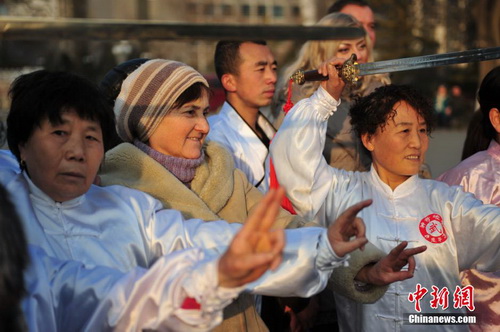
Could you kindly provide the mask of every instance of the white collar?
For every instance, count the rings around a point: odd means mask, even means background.
[[[372,163],[370,170],[370,174],[372,181],[377,187],[380,191],[384,193],[388,197],[394,198],[397,197],[402,197],[413,193],[418,182],[416,182],[420,180],[418,174],[416,174],[410,177],[393,190],[390,186],[381,180],[376,170]]]
[[[85,198],[85,194],[70,200],[63,202],[57,202],[55,201],[35,185],[30,178],[26,172],[27,171],[23,171],[22,174],[24,178],[28,184],[28,187],[30,192],[30,196],[37,200],[37,201],[42,202],[51,206],[58,207],[72,207],[79,204],[83,202]]]

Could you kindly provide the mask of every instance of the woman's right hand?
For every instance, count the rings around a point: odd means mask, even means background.
[[[366,228],[363,220],[356,215],[363,209],[372,204],[372,200],[364,200],[348,208],[328,227],[328,238],[331,246],[335,253],[339,257],[343,257],[347,254],[357,249],[363,250],[365,245],[368,241],[365,235]]]
[[[235,236],[226,252],[222,256],[219,261],[218,267],[219,277],[219,285],[223,287],[238,287],[253,281],[257,279],[265,273],[269,269],[273,270],[277,268],[281,262],[283,249],[285,245],[285,235],[283,229],[273,229],[274,222],[279,212],[281,200],[284,196],[284,189],[279,188],[270,190],[259,203],[258,207],[250,215],[241,229]]]
[[[346,83],[344,81],[340,76],[337,68],[342,66],[347,59],[339,58],[334,57],[322,63],[318,68],[318,72],[324,76],[328,76],[329,80],[321,82],[321,86],[336,100],[339,101]]]

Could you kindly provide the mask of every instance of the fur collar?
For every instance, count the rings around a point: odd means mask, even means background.
[[[180,210],[186,218],[197,218],[205,220],[216,220],[220,219],[217,214],[226,204],[232,195],[234,187],[234,163],[232,157],[226,149],[214,142],[209,142],[204,146],[205,152],[205,161],[198,167],[190,189],[183,184],[165,168],[133,145],[129,143],[122,143],[106,153],[105,162],[100,174],[102,185],[111,185],[116,184],[140,190],[147,193],[160,200],[165,208],[170,208]]]

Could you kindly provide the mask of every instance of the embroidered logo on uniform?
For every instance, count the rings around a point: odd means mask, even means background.
[[[439,214],[431,214],[421,220],[419,224],[419,228],[420,232],[424,238],[428,241],[432,243],[442,243],[446,241],[448,237],[443,223],[442,218]]]

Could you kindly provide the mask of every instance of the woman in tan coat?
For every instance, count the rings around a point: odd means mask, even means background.
[[[251,185],[242,171],[235,168],[231,154],[221,146],[213,142],[205,143],[209,128],[206,118],[209,108],[209,85],[200,73],[183,63],[167,60],[134,59],[118,66],[107,74],[100,86],[113,104],[116,117],[118,134],[123,142],[107,152],[100,176],[102,186],[121,185],[143,191],[160,200],[166,208],[177,209],[187,218],[197,218],[209,221],[223,219],[229,222],[243,222],[263,196],[260,191]],[[268,331],[256,311],[252,294],[243,294],[224,310],[224,322],[215,331]],[[349,269],[337,269],[341,272],[337,287],[347,290],[347,295],[361,301],[373,302],[385,292],[385,287],[375,287],[369,292],[357,292],[352,281],[359,271],[376,270],[371,267],[363,268],[367,264],[380,260],[381,254],[373,247],[369,253],[351,254]],[[276,227],[294,228],[304,225],[303,220],[282,210],[276,220]],[[348,291],[346,285],[352,286]]]

